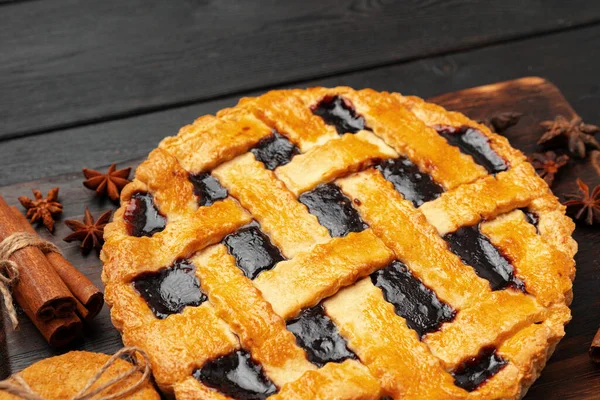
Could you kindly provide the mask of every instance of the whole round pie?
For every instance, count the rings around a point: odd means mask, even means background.
[[[127,345],[141,347],[149,354],[155,378],[162,390],[181,399],[521,399],[541,371],[564,332],[564,326],[569,320],[576,244],[571,237],[574,226],[561,205],[521,152],[512,148],[507,140],[468,118],[417,98],[396,94],[340,87],[273,91],[256,98],[243,98],[237,106],[201,117],[161,143],[137,169],[135,180],[122,191],[121,207],[105,231],[103,279],[113,321]]]

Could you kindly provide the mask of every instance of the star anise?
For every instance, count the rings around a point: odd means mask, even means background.
[[[567,208],[567,212],[574,216],[575,219],[580,219],[584,218],[586,223],[591,226],[595,222],[600,222],[600,185],[596,186],[590,194],[589,186],[577,178],[577,184],[579,188],[580,194],[575,194],[567,196],[572,199],[563,203]]]
[[[539,176],[543,178],[550,187],[552,185],[555,175],[561,167],[567,164],[569,157],[566,155],[557,156],[554,151],[550,151],[543,153],[533,153],[528,158],[530,163],[532,164]]]
[[[132,167],[125,168],[120,170],[116,170],[116,164],[112,164],[108,169],[108,171],[104,174],[95,170],[84,168],[83,173],[87,180],[83,182],[84,186],[91,190],[95,190],[98,195],[108,194],[109,198],[114,201],[119,201],[120,191],[130,182],[128,178]]]
[[[586,157],[586,147],[600,149],[600,145],[594,137],[594,133],[600,131],[600,127],[593,125],[583,123],[580,117],[576,117],[570,121],[560,114],[552,121],[544,121],[539,123],[547,130],[538,141],[538,144],[544,144],[555,147],[564,144],[565,139],[567,141],[568,149],[572,155],[582,158]]]
[[[42,222],[49,232],[53,233],[55,220],[54,218],[62,213],[62,204],[57,201],[58,197],[59,188],[52,188],[44,199],[40,190],[32,190],[35,198],[35,201],[25,196],[20,196],[18,199],[23,207],[27,209],[26,216],[32,224],[36,222]]]
[[[510,127],[516,125],[523,114],[521,113],[509,111],[510,112],[506,112],[500,113],[490,118],[487,118],[480,121],[479,122],[487,126],[492,132],[499,133],[503,132]]]
[[[104,213],[94,222],[94,218],[86,206],[83,223],[76,220],[66,220],[65,224],[74,232],[65,237],[63,240],[67,242],[77,241],[81,241],[81,247],[83,254],[89,253],[92,248],[96,248],[99,254],[104,242],[104,228],[111,218],[112,212],[111,210]]]

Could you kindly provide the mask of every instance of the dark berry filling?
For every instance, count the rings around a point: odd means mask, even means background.
[[[406,319],[407,326],[417,332],[420,337],[427,333],[436,331],[442,323],[451,321],[455,315],[455,311],[447,304],[440,301],[434,292],[412,275],[408,269],[402,262],[395,260],[385,268],[374,272],[371,276],[372,283],[381,289],[386,300],[394,305],[396,314]]]
[[[463,362],[461,366],[452,373],[456,385],[470,392],[478,388],[483,383],[500,371],[508,362],[501,357],[496,353],[496,349],[492,347],[482,349],[476,357],[472,357]]]
[[[455,233],[451,233],[444,236],[452,252],[459,256],[464,263],[473,267],[477,275],[489,281],[492,290],[498,290],[511,287],[524,291],[524,283],[514,275],[514,266],[500,252],[490,241],[488,238],[481,233],[478,226],[472,226],[459,228]]]
[[[236,260],[237,265],[249,279],[254,279],[263,271],[272,269],[277,263],[284,260],[284,258],[278,248],[272,244],[270,240],[259,228],[258,223],[253,223],[249,225],[241,228],[236,232],[225,237],[223,242],[227,247],[229,252]]]
[[[128,232],[131,236],[140,237],[145,236],[149,237],[156,233],[163,231],[165,228],[167,220],[158,210],[153,200],[153,196],[148,193],[136,193],[131,198],[126,208],[124,215],[124,219],[127,224]]]
[[[365,120],[361,115],[357,114],[355,110],[349,101],[339,96],[329,96],[322,99],[316,106],[312,107],[313,114],[320,116],[326,124],[331,125],[335,127],[339,135],[342,135],[346,133],[355,133],[361,130],[369,129],[366,125]]]
[[[194,188],[193,190],[198,199],[198,204],[201,206],[210,206],[215,202],[226,198],[228,194],[227,190],[222,186],[217,179],[208,173],[202,173],[194,175],[190,175],[189,179]]]
[[[491,147],[488,139],[480,130],[466,126],[456,127],[448,126],[435,126],[436,131],[445,138],[451,145],[456,146],[465,154],[472,156],[475,162],[487,169],[488,172],[495,174],[507,170],[508,166],[504,159],[497,154]]]
[[[351,200],[345,196],[335,184],[330,183],[328,184],[321,184],[311,191],[302,194],[298,199],[302,203],[307,206],[310,213],[316,216],[320,224],[327,228],[332,236],[337,237],[342,237],[351,232],[360,232],[368,227],[361,219],[357,211],[352,207]]]
[[[299,154],[298,148],[284,136],[274,130],[272,135],[261,140],[258,143],[251,151],[254,154],[256,159],[264,164],[267,169],[273,170],[279,166],[284,165],[290,162],[294,155]]]
[[[287,322],[287,329],[295,335],[297,344],[305,350],[307,355],[308,360],[319,367],[323,366],[328,362],[341,362],[347,359],[356,359],[356,355],[352,351],[348,349],[345,339],[340,335],[334,323],[325,313],[321,304],[316,306],[302,311],[298,317]]]
[[[182,312],[186,306],[198,306],[208,299],[200,290],[200,283],[194,272],[196,267],[187,260],[178,260],[170,267],[154,273],[145,273],[136,278],[133,282],[133,286],[146,302],[157,318],[164,319],[169,315]]]
[[[207,386],[216,389],[227,396],[237,399],[252,400],[262,400],[273,394],[277,393],[277,388],[264,373],[262,366],[255,361],[247,351],[243,350],[236,351],[208,362],[201,368],[194,371],[193,376],[198,380]]]
[[[525,215],[527,222],[528,222],[536,227],[536,231],[537,231],[539,222],[539,215],[536,213],[531,211],[526,208],[522,208],[524,209],[520,209]]]
[[[420,171],[418,167],[407,158],[401,157],[394,159],[388,159],[381,162],[376,167],[388,181],[392,183],[397,191],[402,194],[405,199],[411,201],[415,207],[419,207],[424,203],[438,198],[444,191],[443,187],[435,182],[429,175]]]

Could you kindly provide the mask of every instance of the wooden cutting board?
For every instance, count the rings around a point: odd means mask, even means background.
[[[592,338],[600,323],[600,306],[599,302],[600,286],[600,226],[591,228],[579,223],[574,235],[579,245],[577,257],[577,276],[574,286],[575,297],[572,306],[573,319],[566,329],[567,333],[559,345],[541,376],[528,393],[526,399],[581,399],[600,398],[600,368],[590,362],[587,353]],[[527,154],[541,150],[535,143],[544,130],[539,125],[540,121],[549,120],[560,114],[570,119],[577,115],[560,92],[553,84],[541,78],[531,77],[454,92],[428,99],[451,110],[461,111],[474,119],[484,119],[505,111],[516,111],[524,114],[518,123],[503,133],[513,145]],[[86,327],[85,337],[67,349],[56,350],[50,349],[31,323],[21,312],[21,327],[16,331],[12,330],[5,317],[0,319],[0,380],[38,360],[74,349],[112,353],[122,346],[119,334],[112,326],[106,307],[97,318]],[[96,216],[102,211],[116,208],[112,202],[95,198],[93,193],[82,186],[83,177],[79,170],[74,173],[0,188],[0,193],[9,204],[18,205],[18,195],[31,196],[31,189],[41,189],[44,193],[57,185],[60,189],[60,199],[65,207],[62,219],[81,219],[86,205]],[[67,258],[101,288],[101,264],[94,252],[86,257],[81,255],[76,243],[69,244],[61,240],[70,232],[64,224],[59,222],[54,236],[49,235],[44,229],[38,229],[42,236],[56,243],[63,251]],[[575,180],[578,176],[591,186],[600,184],[600,176],[589,160],[583,161],[571,160],[569,165],[558,173],[552,190],[564,201],[564,195],[576,191]],[[136,166],[142,160],[134,160],[124,166]],[[190,121],[181,121],[182,125]]]

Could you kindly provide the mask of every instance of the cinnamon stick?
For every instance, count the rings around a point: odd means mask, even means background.
[[[92,316],[90,312],[80,301],[76,299],[76,313],[79,317],[80,319],[84,321],[88,321],[92,320],[95,316]]]
[[[42,251],[34,246],[29,246],[15,252],[9,259],[19,266],[20,277],[13,290],[13,294],[22,308],[30,311],[32,320],[47,321],[73,315],[76,304],[72,294],[51,265]],[[4,199],[0,195],[0,243],[14,233],[27,231],[25,226],[20,223]]]
[[[56,253],[48,253],[47,257],[52,266],[75,297],[78,303],[82,305],[88,311],[84,319],[88,321],[94,318],[101,310],[104,304],[104,297],[102,292],[82,273],[78,270],[63,257]],[[80,309],[76,304],[76,310]]]
[[[20,294],[15,293],[14,296],[17,301],[26,314],[51,347],[63,347],[70,343],[79,336],[82,330],[82,323],[79,317],[73,313],[67,318],[54,319],[47,321],[42,321],[36,318],[35,314],[26,306],[23,306],[22,299]]]
[[[94,318],[102,309],[104,302],[103,293],[82,273],[60,254],[51,252],[46,254],[46,257],[56,272],[74,296],[77,301],[76,308],[77,313],[83,320],[88,321]],[[24,226],[26,232],[37,234],[26,218],[14,205],[11,209],[19,223]]]
[[[592,361],[596,363],[600,363],[600,328],[595,335],[595,336],[592,341],[589,351],[589,355]]]

